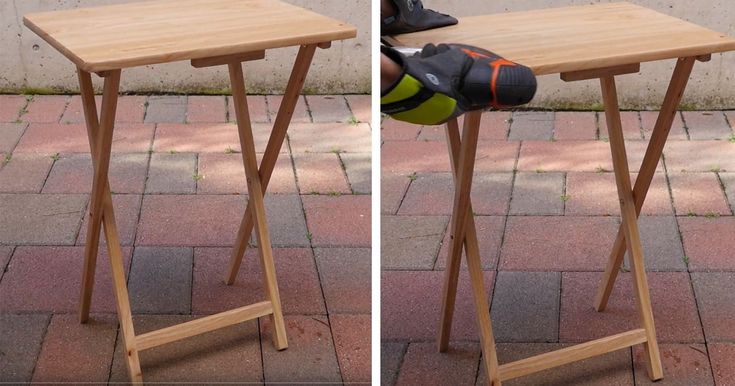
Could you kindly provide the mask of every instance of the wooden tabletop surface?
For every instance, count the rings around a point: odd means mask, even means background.
[[[242,53],[267,49],[348,39],[356,37],[356,30],[353,26],[277,0],[157,0],[144,2],[31,14],[24,16],[24,24],[87,72],[95,72],[160,63]]]
[[[530,67],[538,75],[593,69],[650,61],[702,55],[735,50],[735,39],[685,21],[639,6],[623,2],[467,17],[459,19],[459,25],[392,37],[401,45],[409,47],[421,47],[428,43],[462,43],[478,46]]]

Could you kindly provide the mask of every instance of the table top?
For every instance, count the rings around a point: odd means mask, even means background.
[[[478,16],[460,18],[458,25],[393,37],[401,46],[420,47],[428,43],[461,43],[478,46],[496,53],[508,59],[528,66],[538,75],[595,69],[651,61],[704,55],[735,50],[735,39],[688,22],[633,4],[622,2]]]
[[[356,37],[356,30],[353,26],[277,0],[156,0],[144,2],[29,14],[24,17],[23,23],[84,70],[96,72],[182,60],[196,59],[305,44],[313,44]]]

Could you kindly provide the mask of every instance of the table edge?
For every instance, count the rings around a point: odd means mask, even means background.
[[[206,48],[207,55],[196,54],[204,49],[182,51],[165,55],[158,54],[138,57],[131,59],[123,59],[97,62],[87,61],[75,54],[28,18],[32,14],[28,14],[23,17],[23,24],[81,69],[88,72],[98,72],[116,70],[182,61],[228,55],[236,55],[256,51],[305,45],[309,45],[357,38],[357,28],[345,23],[345,29],[306,36],[297,43],[291,44],[269,44],[267,40],[258,44],[251,44],[233,45],[224,47]]]

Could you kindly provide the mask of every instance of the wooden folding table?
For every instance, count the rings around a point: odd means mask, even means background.
[[[263,199],[316,48],[329,48],[332,41],[354,38],[357,32],[353,26],[277,0],[158,0],[153,1],[27,15],[23,20],[26,25],[74,63],[77,68],[94,170],[81,295],[80,318],[82,324],[88,320],[100,233],[103,226],[111,265],[115,295],[130,379],[134,382],[143,382],[138,352],[262,316],[270,316],[273,326],[273,342],[278,351],[288,346],[281,307]],[[247,208],[238,232],[226,281],[229,285],[234,281],[253,228],[256,233],[268,300],[140,335],[135,335],[117,227],[115,221],[108,179],[109,164],[121,69],[190,59],[193,67],[228,65],[249,197]],[[265,50],[300,45],[298,54],[260,166],[258,166],[247,104],[242,62],[264,58]],[[105,78],[101,113],[98,119],[91,72]]]
[[[504,365],[498,363],[481,268],[477,238],[470,197],[481,112],[472,112],[465,115],[461,138],[457,119],[447,123],[446,132],[455,185],[450,245],[445,278],[439,338],[439,351],[448,349],[462,250],[465,250],[479,329],[485,368],[489,384],[497,386],[504,381],[639,344],[644,345],[648,376],[653,380],[660,380],[663,376],[639,234],[638,218],[695,61],[708,61],[713,53],[735,50],[735,39],[681,20],[630,3],[613,3],[461,18],[456,26],[392,37],[393,45],[420,47],[427,43],[465,43],[490,50],[510,60],[529,66],[538,75],[558,74],[567,82],[600,78],[622,219],[595,303],[598,312],[605,309],[625,253],[629,252],[640,328]],[[640,72],[640,62],[676,59],[677,63],[635,184],[631,183],[614,76]]]

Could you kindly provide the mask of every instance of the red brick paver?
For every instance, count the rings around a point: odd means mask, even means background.
[[[707,351],[705,346],[701,344],[662,344],[660,348],[664,374],[665,374],[665,384],[670,385],[700,385],[705,386],[714,384]],[[640,346],[633,347],[633,353],[636,381],[636,385],[650,385],[659,384],[653,382],[649,379],[645,369],[646,368],[643,350]]]
[[[30,124],[16,148],[16,152],[36,153],[49,155],[69,153],[89,153],[90,149],[85,125],[77,125],[43,124]],[[124,124],[116,125],[113,137],[112,153],[143,153],[149,150],[154,131],[154,125],[140,124]]]
[[[284,143],[265,200],[283,308],[288,320],[289,351],[278,352],[273,349],[269,322],[266,317],[141,353],[144,377],[148,382],[370,382],[371,269],[370,230],[371,157],[370,96],[336,96],[300,98],[290,140]],[[112,148],[110,181],[137,334],[266,299],[257,246],[250,246],[237,281],[231,287],[222,283],[232,243],[248,201],[232,96],[121,96]],[[26,97],[0,97],[0,355],[9,360],[0,360],[0,382],[120,382],[128,379],[116,318],[104,233],[101,237],[90,324],[80,325],[76,316],[88,216],[87,212],[92,170],[80,96],[38,97],[25,110]],[[268,142],[280,97],[248,96],[256,147],[261,153]],[[303,192],[312,181],[325,196],[299,195],[295,165]],[[329,160],[305,165],[300,161],[311,158]]]
[[[680,216],[689,215],[729,215],[733,213],[730,210],[729,205],[722,189],[720,181],[716,173],[682,173],[670,172],[669,177],[676,214]]]
[[[26,108],[26,113],[22,115],[19,119],[25,122],[38,123],[58,123],[69,102],[69,97],[65,96],[34,96]]]
[[[723,113],[719,111],[699,112],[691,112],[687,111],[682,113],[689,135],[692,140],[727,140],[733,133]]]
[[[60,312],[71,313],[76,312],[78,305],[84,247],[49,247],[33,246],[31,247],[17,247],[0,285],[0,312],[40,312]],[[112,287],[112,282],[107,254],[104,247],[100,249],[91,308],[93,312],[112,313],[116,311]],[[126,266],[129,266],[131,248],[123,248]]]
[[[332,194],[336,193],[347,194],[351,193],[341,161],[337,154],[295,154],[294,159],[299,188],[302,194]]]
[[[139,123],[143,122],[146,110],[146,103],[147,97],[143,96],[123,96],[119,96],[116,112],[116,122]],[[80,96],[74,94],[71,98],[64,114],[60,122],[64,124],[85,124],[85,119]],[[98,115],[98,119],[100,113],[102,100],[102,96],[95,96],[96,104]]]
[[[231,252],[231,248],[195,248],[194,259],[192,309],[195,314],[209,314],[222,312],[266,299],[260,260],[256,249],[250,248],[246,253],[236,282],[231,286],[224,285],[223,279],[228,267]],[[319,278],[312,254],[309,249],[289,249],[277,248],[273,251],[276,264],[276,271],[284,314],[325,314],[325,308],[319,284]]]
[[[25,96],[19,95],[0,95],[0,122],[14,122],[19,119],[24,107],[29,103]]]
[[[629,274],[620,274],[606,311],[599,313],[591,306],[601,275],[597,273],[568,272],[563,274],[560,327],[560,342],[583,342],[639,327],[633,291],[633,285]],[[662,272],[648,274],[652,303],[656,325],[657,336],[660,342],[703,342],[703,338],[697,308],[688,275],[684,272]]]
[[[606,217],[530,217],[512,217],[508,219],[500,263],[501,269],[539,271],[590,271],[603,270],[617,231],[618,223],[617,219]]]
[[[731,237],[735,231],[735,218],[729,216],[717,218],[706,218],[702,217],[692,218],[679,218],[678,220],[686,255],[689,261],[690,266],[693,271],[712,270],[735,270],[735,240]]]
[[[619,225],[619,204],[604,114],[591,112],[555,112],[549,125],[546,112],[515,113],[509,132],[479,141],[473,188],[473,208],[479,215],[485,206],[506,204],[510,211],[476,217],[483,269],[498,269],[492,303],[495,335],[499,340],[552,342],[499,344],[501,364],[638,326],[638,320],[629,272],[621,274],[607,310],[598,314],[591,305]],[[731,224],[735,193],[733,146],[730,140],[733,112],[689,112],[676,114],[664,155],[658,164],[639,222],[658,334],[666,367],[664,384],[707,384],[732,378],[725,363],[733,357],[727,349],[718,359],[713,353],[712,345],[726,345],[733,341],[726,322],[733,319],[732,261]],[[382,319],[383,384],[388,385],[419,379],[423,383],[486,384],[486,377],[479,361],[467,367],[460,358],[449,359],[451,354],[437,355],[427,348],[435,341],[443,276],[432,270],[443,270],[449,242],[445,235],[438,254],[436,230],[449,223],[453,193],[443,126],[419,126],[389,121],[383,125],[382,164]],[[626,385],[648,383],[638,356],[633,367],[630,349],[514,380],[510,384]],[[658,112],[623,112],[623,127],[632,181],[636,180]],[[474,307],[458,305],[453,324],[467,323],[453,339],[475,341],[480,338],[472,330]],[[504,183],[481,184],[486,172],[511,174],[510,203],[490,190],[503,188]],[[451,381],[434,371],[443,368],[446,359]],[[458,302],[469,301],[469,295],[459,291]],[[476,381],[462,379],[480,369]],[[460,288],[468,286],[465,275],[460,277]],[[455,374],[449,365],[464,369],[462,374]],[[534,307],[522,306],[534,298]],[[627,261],[621,271],[631,270]],[[415,349],[426,344],[427,351]]]
[[[726,385],[735,384],[735,369],[732,365],[735,361],[735,344],[718,343],[708,345],[711,364],[715,381],[717,385]]]
[[[554,138],[557,140],[595,140],[597,137],[597,118],[595,112],[557,112],[555,116],[555,121]]]
[[[320,248],[315,250],[317,264],[327,307],[330,313],[369,313],[371,309],[371,279],[370,275],[371,259],[370,250],[365,248]]]
[[[0,192],[5,193],[40,193],[49,172],[54,161],[49,156],[30,154],[18,154],[10,159],[0,171]]]
[[[247,98],[248,108],[250,115],[251,122],[268,122],[275,119],[276,111],[272,111],[272,114],[269,114],[265,96],[248,95]],[[236,122],[236,112],[234,106],[234,98],[228,95],[227,100],[227,110],[230,122]]]
[[[346,383],[363,382],[370,382],[371,378],[371,344],[370,335],[363,333],[371,330],[371,320],[370,315],[341,315],[337,314],[330,318],[334,342],[339,362],[343,380]]]
[[[477,364],[480,353],[478,344],[465,342],[453,344],[451,350],[447,353],[439,353],[436,348],[436,344],[432,343],[413,343],[409,345],[397,380],[396,385],[446,385],[450,384],[463,385],[471,385],[474,381]]]
[[[117,332],[118,323],[115,315],[92,315],[91,320],[84,324],[80,324],[76,314],[56,314],[52,318],[48,328],[33,376],[33,382],[107,382],[109,375]]]
[[[227,122],[226,109],[227,107],[225,97],[221,96],[216,97],[210,96],[189,96],[188,101],[187,114],[186,118],[188,123]]]
[[[352,246],[370,246],[371,238],[371,214],[370,210],[371,200],[369,196],[304,196],[302,199],[309,229],[312,237],[312,245],[317,246],[333,245]]]
[[[265,318],[261,324],[262,344],[265,379],[266,383],[283,382],[287,380],[291,382],[316,383],[326,384],[341,381],[340,371],[328,320],[321,316],[286,316],[286,329],[289,340],[289,349],[284,351],[276,351],[270,341],[272,332],[270,321]]]
[[[383,271],[381,278],[381,336],[383,340],[420,341],[432,341],[436,338],[441,306],[441,297],[444,273],[435,271]],[[452,330],[452,339],[457,341],[480,340],[475,320],[475,312],[467,273],[463,271],[460,275],[459,286]],[[494,272],[486,272],[484,282],[486,290],[490,297],[494,279]]]
[[[28,125],[29,124],[23,123],[0,123],[0,153],[4,153],[8,154],[12,153],[15,147],[24,133]],[[1,158],[4,160],[5,157]]]

